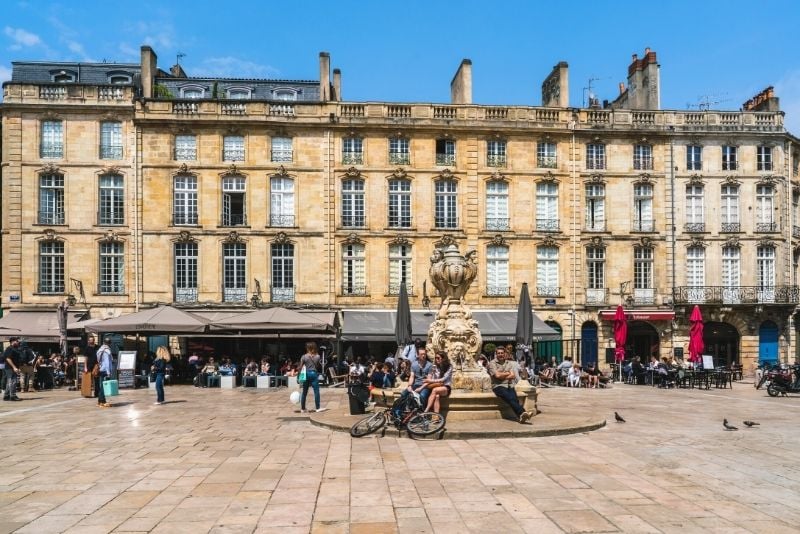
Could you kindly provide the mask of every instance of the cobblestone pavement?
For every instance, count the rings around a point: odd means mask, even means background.
[[[144,390],[124,391],[108,409],[66,391],[24,394],[25,402],[0,404],[0,532],[103,532],[280,532],[373,533],[388,532],[754,532],[800,532],[800,428],[800,397],[771,399],[750,385],[736,383],[733,390],[663,390],[645,386],[620,386],[606,390],[546,389],[540,407],[568,405],[578,413],[599,412],[610,421],[605,428],[585,434],[538,438],[419,441],[395,437],[351,439],[349,435],[314,427],[288,401],[288,391],[212,390],[178,386],[167,387],[167,405],[153,406],[154,394]],[[347,401],[342,390],[322,390],[324,406],[343,411]],[[736,432],[722,430],[723,416],[741,428]],[[762,424],[749,430],[740,423],[747,418]],[[612,422],[615,409],[628,420],[625,424]]]

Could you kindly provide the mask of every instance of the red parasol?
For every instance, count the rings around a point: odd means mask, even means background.
[[[620,362],[624,360],[625,356],[625,346],[627,339],[627,324],[625,314],[622,305],[618,305],[614,318],[613,323],[614,337],[616,346],[615,353],[615,361]]]
[[[697,362],[701,361],[701,356],[704,350],[703,333],[704,326],[699,306],[695,305],[690,316],[690,324],[691,322],[689,341],[689,361],[693,362]]]

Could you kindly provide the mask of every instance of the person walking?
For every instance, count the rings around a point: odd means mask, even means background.
[[[17,401],[21,400],[17,395],[17,384],[19,379],[20,369],[22,362],[22,356],[20,350],[20,339],[17,337],[11,337],[9,340],[9,345],[3,353],[3,360],[5,364],[5,386],[3,401]]]
[[[305,365],[306,371],[306,378],[302,385],[301,406],[301,413],[307,413],[306,406],[306,398],[309,388],[313,388],[316,413],[323,411],[320,407],[319,376],[321,369],[321,359],[318,353],[318,348],[316,342],[306,342],[306,353],[300,359],[300,369]]]
[[[164,380],[167,368],[167,364],[170,360],[170,354],[168,350],[165,346],[159,346],[156,352],[156,356],[150,370],[155,376],[155,387],[157,395],[157,400],[154,404],[161,405],[165,403],[164,386]]]
[[[111,407],[111,404],[106,401],[103,385],[106,377],[110,376],[112,369],[112,355],[110,345],[111,341],[111,337],[104,337],[103,344],[97,351],[98,372],[95,378],[95,391],[97,392],[98,404],[99,407]]]

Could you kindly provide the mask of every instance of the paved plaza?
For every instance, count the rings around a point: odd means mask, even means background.
[[[49,533],[163,532],[168,533],[281,532],[358,533],[405,532],[681,532],[800,532],[800,397],[772,399],[749,384],[736,383],[733,390],[666,390],[643,386],[620,385],[609,390],[545,389],[540,396],[540,409],[568,406],[576,415],[595,414],[607,419],[608,425],[596,431],[554,437],[421,441],[387,436],[352,439],[349,435],[312,425],[289,401],[288,391],[213,390],[179,386],[167,387],[167,405],[153,406],[154,394],[146,390],[125,391],[104,409],[68,390],[24,394],[25,402],[0,404],[0,532]],[[342,390],[322,390],[323,404],[334,414],[345,412],[347,400]],[[723,416],[741,428],[737,432],[722,430]],[[750,430],[740,423],[749,418],[762,424]],[[626,424],[614,423],[614,409],[628,419]]]

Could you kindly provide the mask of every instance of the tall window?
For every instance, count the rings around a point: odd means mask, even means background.
[[[721,205],[720,209],[721,221],[721,233],[740,232],[739,207],[739,187],[736,185],[723,185],[721,189]]]
[[[38,224],[60,225],[65,223],[64,191],[64,177],[60,174],[44,174],[39,176],[39,207]]]
[[[245,156],[244,137],[236,135],[228,135],[223,137],[223,161],[245,161]]]
[[[122,137],[122,124],[119,122],[106,121],[101,123],[100,135],[100,159],[122,159],[123,150]]]
[[[634,299],[637,304],[654,304],[654,299],[653,252],[653,248],[639,247],[634,248]]]
[[[491,181],[486,183],[486,230],[507,230],[510,228],[509,210],[508,204],[509,200],[508,189],[508,183],[499,181]]]
[[[773,171],[772,148],[768,146],[757,146],[757,171]]]
[[[243,243],[223,243],[223,302],[243,302],[247,300],[246,287],[246,245]]]
[[[222,181],[222,188],[223,192],[222,201],[222,226],[239,226],[247,224],[245,204],[246,188],[246,182],[244,176],[225,176]]]
[[[602,184],[587,184],[585,187],[586,203],[586,216],[585,227],[587,231],[605,231],[606,222],[605,219],[605,186]]]
[[[560,296],[558,268],[558,248],[551,246],[539,246],[537,249],[537,296]]]
[[[272,302],[293,302],[295,298],[294,279],[294,244],[271,244],[272,272],[271,298]]]
[[[343,246],[342,261],[342,295],[366,295],[365,254],[365,247],[361,244],[347,244]]]
[[[652,146],[650,145],[638,144],[634,146],[633,164],[634,170],[653,170],[653,161]]]
[[[392,245],[389,249],[389,283],[388,294],[393,295],[399,294],[400,287],[401,283],[405,283],[407,291],[413,293],[412,264],[412,247],[409,245]]]
[[[293,157],[292,138],[286,137],[273,137],[271,143],[271,162],[289,162],[293,161]]]
[[[605,293],[605,264],[606,256],[604,247],[588,247],[586,251],[587,253],[587,289],[586,298],[587,304],[600,304],[605,303],[606,298]]]
[[[692,170],[697,171],[702,170],[702,146],[696,145],[688,145],[686,148],[687,152],[686,153],[686,169],[690,171]]]
[[[756,190],[756,232],[774,232],[778,228],[775,222],[774,205],[774,188],[770,185],[757,185]]]
[[[187,175],[179,175],[174,177],[173,204],[173,224],[178,225],[194,225],[198,224],[198,212],[197,179],[195,176]]]
[[[558,206],[558,188],[557,184],[549,182],[536,183],[536,229],[540,231],[559,231]]]
[[[47,158],[58,159],[63,158],[63,123],[59,120],[51,120],[47,121],[42,121],[41,125],[40,158]]]
[[[491,140],[487,142],[487,166],[494,167],[504,167],[506,164],[506,141],[502,140]]]
[[[591,143],[586,145],[586,166],[587,170],[602,170],[606,168],[606,158],[605,145],[598,143]]]
[[[542,168],[557,168],[557,144],[550,142],[539,142],[537,145],[537,167]]]
[[[174,245],[175,293],[174,297],[176,302],[196,302],[198,299],[198,247],[197,243],[191,242],[185,243],[177,243]]]
[[[685,228],[687,232],[705,232],[704,215],[704,186],[697,184],[693,184],[686,187],[686,226]]]
[[[175,150],[174,159],[178,161],[193,161],[197,159],[197,152],[196,135],[175,135]]]
[[[99,211],[98,224],[103,225],[120,225],[124,224],[124,180],[121,175],[111,174],[100,176],[99,183]]]
[[[398,228],[411,228],[411,183],[407,180],[389,180],[389,219],[388,223],[389,227]]]
[[[646,184],[640,183],[634,185],[634,210],[633,231],[639,231],[652,232],[654,229],[653,212],[653,188],[651,184]]]
[[[436,166],[451,166],[455,165],[455,150],[456,146],[454,140],[444,139],[438,139],[436,142]]]
[[[344,138],[342,144],[342,164],[363,164],[363,141],[361,138],[353,137]]]
[[[100,242],[100,259],[99,293],[104,294],[120,294],[124,293],[124,247],[122,243],[114,242]]]
[[[458,228],[457,199],[457,183],[453,180],[440,180],[435,183],[435,228]]]
[[[394,137],[389,139],[389,164],[406,165],[410,163],[409,144],[408,139],[400,137]]]
[[[270,209],[270,226],[277,227],[291,227],[295,226],[295,214],[294,210],[295,204],[294,180],[287,177],[272,177],[270,180],[271,198]]]
[[[365,213],[365,182],[361,179],[350,179],[342,181],[342,227],[354,227],[358,228],[366,226]]]
[[[757,249],[757,276],[758,298],[759,302],[775,302],[775,247],[771,246],[759,246]]]
[[[739,303],[741,298],[739,289],[740,283],[740,248],[731,246],[722,248],[722,271],[723,303]]]
[[[686,268],[687,284],[689,291],[688,298],[689,302],[695,302],[700,303],[705,302],[705,251],[704,247],[696,246],[687,248]]]
[[[722,170],[736,170],[738,166],[737,154],[738,150],[736,146],[726,146],[728,145],[722,147]]]
[[[43,293],[57,293],[61,294],[65,292],[65,278],[64,243],[60,241],[42,241],[39,245],[39,283],[38,292]]]
[[[509,275],[509,250],[507,246],[502,246],[492,245],[487,248],[487,277],[486,296],[510,296]]]

